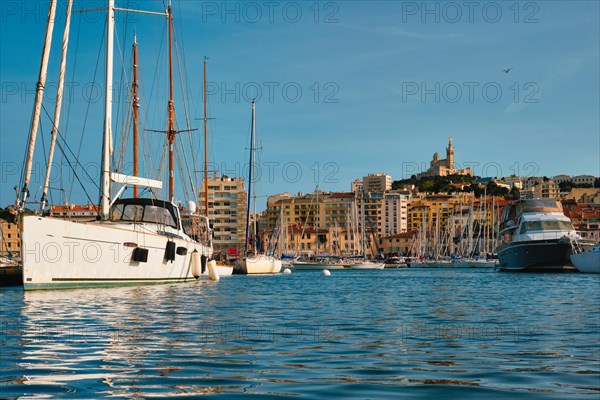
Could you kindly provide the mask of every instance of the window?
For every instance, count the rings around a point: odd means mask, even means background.
[[[175,221],[168,210],[164,208],[150,205],[144,208],[144,212],[143,221],[145,222],[165,224],[171,226],[176,227]]]
[[[144,222],[164,224],[177,228],[177,225],[168,209],[162,207],[151,205],[144,206],[137,204],[119,204],[112,209],[112,220],[116,220],[136,222]]]
[[[523,222],[520,232],[522,234],[526,232],[535,231],[566,231],[573,230],[572,224],[570,222],[566,221],[546,220],[548,221],[529,221]]]
[[[122,211],[121,219],[128,221],[141,221],[143,213],[143,206],[139,205],[124,205],[123,204],[124,208]]]

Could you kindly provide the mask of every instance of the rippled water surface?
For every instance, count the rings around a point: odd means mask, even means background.
[[[376,271],[333,271],[329,278],[314,271],[275,276],[233,276],[214,283],[204,281],[190,284],[99,289],[24,292],[19,288],[0,288],[1,332],[0,393],[2,397],[97,397],[212,396],[239,398],[242,393],[263,399],[298,397],[311,398],[506,399],[600,398],[600,276],[577,274],[512,274],[472,270],[400,270]]]

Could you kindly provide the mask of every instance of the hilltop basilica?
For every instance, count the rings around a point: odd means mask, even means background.
[[[452,142],[452,136],[450,136],[448,146],[446,149],[446,158],[441,160],[438,152],[434,153],[433,158],[430,163],[430,167],[424,172],[418,174],[416,178],[421,179],[425,177],[457,175],[466,175],[473,176],[471,168],[461,169],[454,169],[454,148]]]

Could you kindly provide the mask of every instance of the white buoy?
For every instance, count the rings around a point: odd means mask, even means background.
[[[290,269],[289,268],[285,268],[283,272],[284,274],[288,275],[292,273]]]
[[[208,262],[208,273],[209,279],[213,280],[214,281],[219,281],[220,278],[217,269],[217,265],[215,260],[212,260]]]
[[[331,275],[330,271],[325,269],[325,270],[322,271],[322,275],[325,276],[329,276]]]
[[[197,250],[194,250],[191,255],[191,259],[192,271],[193,276],[197,278],[202,275],[201,255],[200,254]]]

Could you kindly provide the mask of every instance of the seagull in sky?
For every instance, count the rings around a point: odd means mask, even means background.
[[[510,73],[508,72],[513,68],[509,68],[507,69],[503,69],[502,72],[504,72],[506,74]]]

